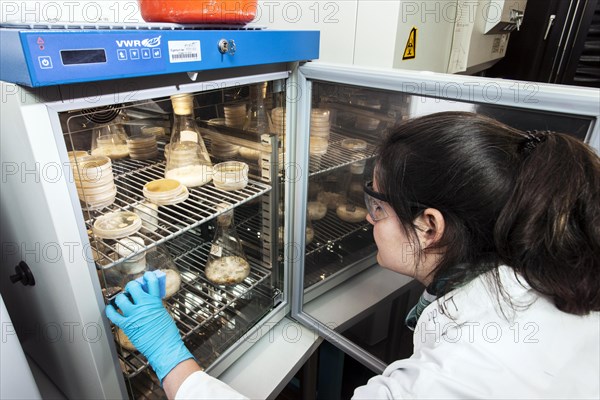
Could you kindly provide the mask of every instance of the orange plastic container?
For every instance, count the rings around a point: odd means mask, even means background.
[[[257,12],[257,0],[139,0],[141,15],[146,22],[165,22],[195,24],[245,24],[252,21],[255,17]]]

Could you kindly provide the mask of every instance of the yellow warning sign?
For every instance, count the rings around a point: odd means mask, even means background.
[[[416,57],[417,34],[417,28],[413,27],[410,32],[408,40],[406,44],[402,60],[413,59]]]

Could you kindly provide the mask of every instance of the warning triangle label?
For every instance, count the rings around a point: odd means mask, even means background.
[[[417,34],[417,28],[413,27],[410,32],[409,37],[407,41],[402,60],[413,59],[416,57]]]

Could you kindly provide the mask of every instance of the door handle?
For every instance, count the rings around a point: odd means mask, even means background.
[[[549,18],[549,19],[546,31],[544,37],[544,41],[546,40],[553,25],[555,21],[556,15],[551,15]]]
[[[16,283],[20,281],[23,285],[28,286],[26,285],[35,286],[35,280],[31,271],[27,264],[22,260],[15,268],[15,274],[10,276],[11,283]]]

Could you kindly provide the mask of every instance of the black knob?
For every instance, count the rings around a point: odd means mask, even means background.
[[[21,281],[22,284],[26,286],[28,285],[33,286],[35,285],[35,280],[31,271],[27,264],[22,260],[15,268],[15,274],[10,276],[11,283],[15,283]]]

